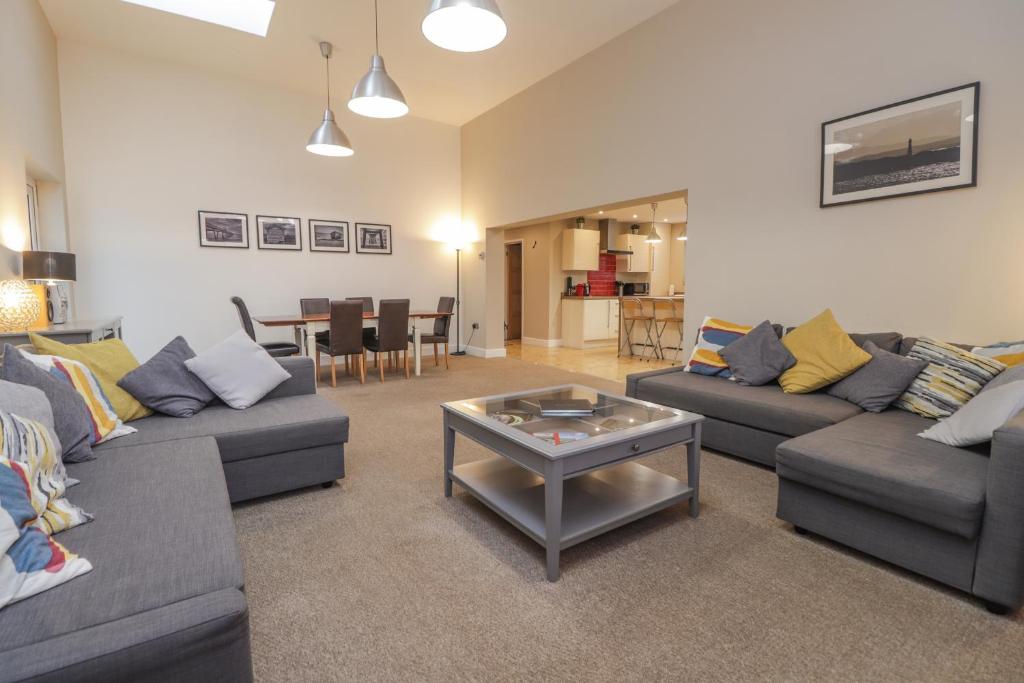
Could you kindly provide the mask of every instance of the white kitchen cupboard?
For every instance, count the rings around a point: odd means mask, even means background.
[[[632,251],[631,255],[620,255],[617,260],[617,271],[622,272],[651,272],[652,266],[651,249],[652,245],[646,242],[646,235],[628,233],[617,236],[616,249]]]
[[[562,345],[572,348],[582,348],[612,344],[617,342],[620,316],[618,299],[562,298]]]
[[[599,270],[599,246],[600,234],[597,230],[577,229],[570,229],[563,232],[562,253],[562,271],[594,271]]]

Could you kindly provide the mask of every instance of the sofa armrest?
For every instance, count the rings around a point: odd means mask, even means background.
[[[267,395],[263,400],[303,395],[313,395],[317,394],[315,371],[315,365],[312,358],[300,356],[274,358],[291,376]]]
[[[626,380],[626,396],[635,398],[637,395],[638,385],[641,380],[651,377],[684,371],[685,365],[681,365],[661,369],[627,375]]]
[[[986,501],[975,572],[973,593],[987,600],[1015,609],[1024,604],[1024,412],[1020,412],[994,433],[987,476]]]

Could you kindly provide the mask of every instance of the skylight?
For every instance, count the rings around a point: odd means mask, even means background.
[[[266,36],[275,6],[275,0],[122,0],[130,3],[219,25],[264,37]]]

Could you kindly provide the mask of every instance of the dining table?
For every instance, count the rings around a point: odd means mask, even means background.
[[[306,330],[304,349],[306,355],[315,358],[316,350],[316,343],[315,336],[317,332],[329,329],[330,313],[323,313],[303,315],[298,313],[275,315],[259,315],[253,316],[253,320],[267,327],[292,327],[296,329],[302,328]],[[429,310],[414,310],[408,313],[413,336],[414,354],[414,372],[418,377],[421,373],[421,345],[422,331],[417,321],[434,320],[452,315],[452,313]],[[364,311],[362,315],[364,321],[376,320],[380,317],[377,312]]]

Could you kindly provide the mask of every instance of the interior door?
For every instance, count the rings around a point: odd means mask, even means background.
[[[506,300],[505,337],[506,341],[522,339],[522,299],[523,295],[522,286],[523,279],[522,260],[522,243],[514,243],[506,245]]]

